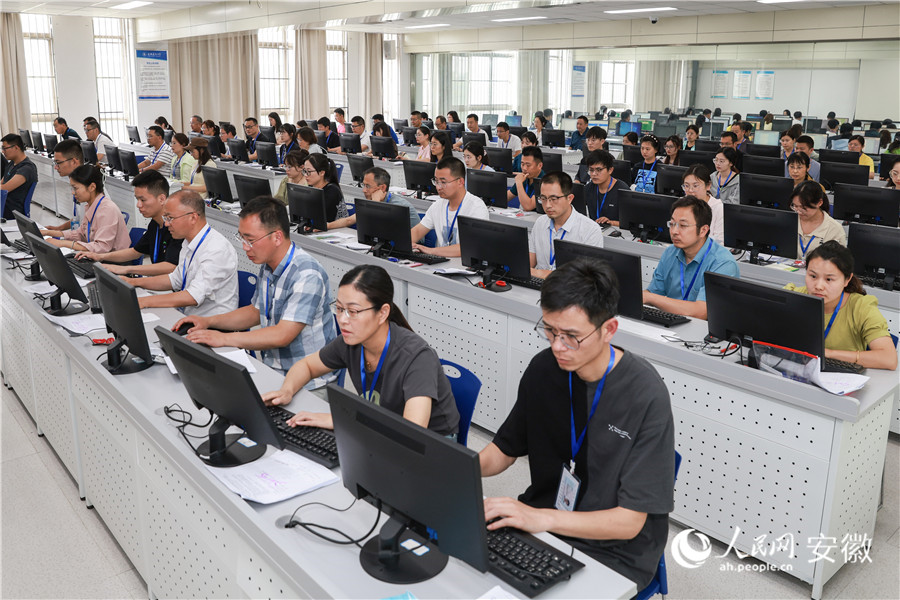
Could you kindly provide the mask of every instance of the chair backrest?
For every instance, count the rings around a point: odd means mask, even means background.
[[[335,164],[338,182],[340,182],[344,166],[343,163],[337,162],[335,160]]]
[[[124,221],[127,227],[129,220],[130,216],[127,212],[123,211],[121,211]]]
[[[239,270],[238,273],[239,297],[239,307],[243,307],[249,305],[252,299],[257,283],[257,278],[256,274]]]
[[[468,432],[479,392],[482,386],[481,381],[470,371],[455,363],[441,359],[441,363],[450,383],[459,415],[459,429],[457,440],[461,445],[466,445]]]
[[[135,227],[130,230],[129,232],[131,247],[134,247],[135,245],[141,238],[146,232],[147,230],[143,228]],[[141,265],[143,260],[143,255],[142,255],[136,259],[131,263],[134,265]]]
[[[30,217],[30,207],[32,199],[36,189],[37,181],[31,187],[28,192],[25,198],[23,214],[27,217]]]
[[[634,597],[638,600],[646,600],[658,593],[664,597],[668,594],[666,566],[665,561],[665,554],[663,553],[658,564],[658,569],[650,583]],[[682,459],[681,455],[676,450],[675,455],[675,479],[677,482],[677,477]]]

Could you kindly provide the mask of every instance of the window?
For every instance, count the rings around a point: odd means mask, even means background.
[[[469,112],[485,112],[505,114],[516,107],[517,69],[517,61],[514,53],[472,53],[453,55],[451,62],[451,73],[452,79],[451,102],[452,106]]]
[[[624,109],[633,106],[634,70],[634,61],[602,61],[600,67],[600,86],[599,103],[610,108]]]
[[[275,111],[281,116],[282,122],[290,123],[294,121],[292,92],[295,78],[294,41],[294,30],[286,27],[264,28],[258,31],[260,76],[260,123],[268,125],[268,114]]]
[[[548,55],[548,106],[553,112],[554,119],[571,106],[571,92],[572,60],[573,52],[569,50],[549,50]]]
[[[128,140],[126,125],[134,124],[136,112],[133,84],[134,77],[132,21],[127,19],[105,18],[93,18],[94,38],[94,52],[99,110],[97,117],[100,122],[102,131],[115,140]]]
[[[22,14],[20,16],[22,25],[31,119],[31,129],[50,134],[54,133],[52,122],[58,115],[58,105],[53,57],[51,23],[49,15]]]
[[[333,108],[342,107],[345,111],[349,111],[347,99],[348,95],[347,88],[347,32],[328,30],[326,34],[326,43],[327,61],[326,66],[328,73],[328,103]]]

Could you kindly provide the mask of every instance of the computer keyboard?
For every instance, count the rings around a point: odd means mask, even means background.
[[[12,246],[16,251],[31,254],[31,251],[26,242],[22,239],[18,239],[12,242]]]
[[[529,597],[534,597],[542,593],[560,581],[569,579],[573,573],[584,567],[584,564],[528,533],[510,527],[487,532],[489,560],[488,570],[521,593]]]
[[[866,285],[876,288],[885,288],[885,280],[870,276],[859,276],[859,279]],[[892,288],[893,290],[900,291],[900,276],[893,281]]]
[[[821,371],[826,372],[848,373],[861,374],[864,370],[866,368],[858,364],[831,358],[824,358],[821,364]]]
[[[450,261],[449,258],[420,252],[406,252],[395,250],[393,250],[387,255],[391,257],[401,259],[406,259],[421,263],[431,265]]]
[[[540,290],[545,280],[537,277],[518,278],[507,275],[501,278],[514,285],[517,285],[531,289]]]
[[[313,427],[298,426],[292,427],[286,423],[295,414],[278,406],[267,406],[268,412],[282,437],[288,449],[328,468],[333,468],[339,465],[336,443],[334,433],[329,430]]]
[[[687,317],[667,312],[654,307],[643,306],[642,311],[642,320],[662,325],[666,327],[686,323],[690,321]]]
[[[93,268],[94,261],[90,259],[77,260],[74,255],[73,255],[66,258],[68,265],[76,276],[85,279],[93,279],[95,275]]]
[[[100,297],[96,281],[93,281],[84,287],[89,302],[91,313],[102,313],[102,308],[100,302]]]

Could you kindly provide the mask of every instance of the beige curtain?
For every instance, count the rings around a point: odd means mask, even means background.
[[[259,117],[259,80],[258,37],[255,32],[242,32],[233,34],[204,38],[193,38],[169,42],[169,61],[173,126],[176,131],[184,131],[189,128],[190,116],[196,113],[207,119],[228,121],[234,124],[240,137],[241,124],[247,116]]]
[[[14,133],[20,128],[31,130],[32,126],[22,31],[19,13],[0,13],[1,20],[0,25],[0,60],[2,66],[4,91],[0,95],[0,130],[1,134]]]
[[[545,50],[524,50],[519,52],[518,69],[518,111],[523,117],[523,125],[530,126],[536,112],[548,108],[549,98],[547,81],[549,80],[549,53]]]
[[[296,33],[295,44],[297,59],[295,97],[295,116],[297,120],[315,117],[317,119],[330,114],[328,99],[327,70],[326,37],[324,30],[310,30],[298,29]]]
[[[354,114],[362,114],[367,120],[372,114],[383,113],[383,34],[364,34],[362,47],[363,51],[361,79],[360,84],[362,103],[362,107],[352,107]]]
[[[679,86],[684,66],[682,61],[637,61],[635,68],[634,107],[635,112],[646,112],[652,110],[662,110],[667,107],[675,108],[678,103]]]

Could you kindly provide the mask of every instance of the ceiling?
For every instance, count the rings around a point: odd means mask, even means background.
[[[137,18],[156,15],[187,8],[219,3],[222,0],[154,0],[149,5],[128,10],[112,10],[113,6],[124,4],[131,0],[55,0],[44,2],[40,0],[1,0],[0,5],[3,12],[22,12],[40,14],[98,17]]]

